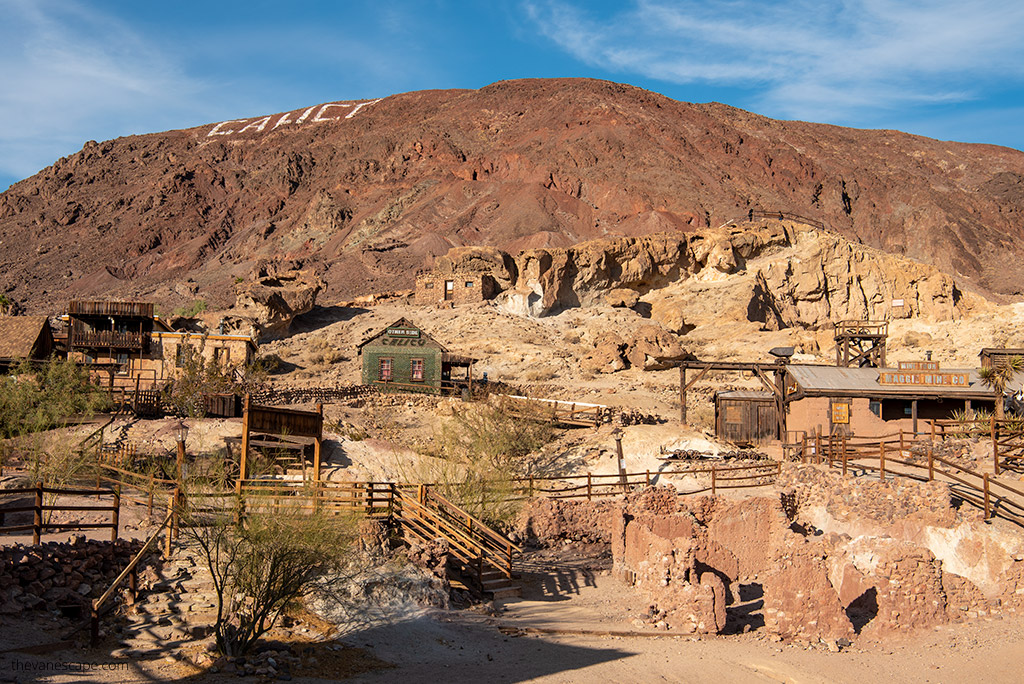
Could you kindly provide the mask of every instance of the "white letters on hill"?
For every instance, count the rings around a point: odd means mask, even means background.
[[[383,98],[355,103],[329,103],[311,107],[305,110],[295,119],[290,118],[295,112],[283,113],[269,130],[275,130],[281,126],[290,124],[301,125],[307,122],[316,123],[352,118],[363,108],[378,102]],[[251,132],[262,132],[271,124],[272,116],[267,116],[251,119],[223,121],[214,125],[208,133],[206,137],[237,134]]]

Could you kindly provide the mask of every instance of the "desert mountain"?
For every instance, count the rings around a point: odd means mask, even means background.
[[[234,300],[233,286],[261,261],[297,262],[318,272],[331,299],[412,286],[414,273],[454,246],[485,245],[516,253],[524,249],[562,248],[596,238],[664,233],[687,234],[748,216],[751,211],[786,211],[814,219],[848,240],[930,264],[989,294],[1020,295],[1024,290],[1024,263],[1018,257],[1024,246],[1024,153],[1009,148],[939,141],[892,131],[857,130],[810,123],[776,121],[723,105],[683,103],[630,86],[591,80],[558,79],[499,82],[478,90],[419,91],[373,100],[331,103],[182,130],[93,142],[0,195],[0,288],[35,311],[56,307],[69,296],[142,294],[170,304],[202,296],[221,306]]]

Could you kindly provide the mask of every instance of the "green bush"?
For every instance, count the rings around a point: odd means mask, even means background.
[[[190,318],[194,318],[207,310],[207,303],[203,300],[195,300],[190,306],[177,308],[173,312],[174,317]]]

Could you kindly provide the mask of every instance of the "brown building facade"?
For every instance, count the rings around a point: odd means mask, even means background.
[[[486,272],[467,272],[445,273],[432,272],[418,275],[416,279],[415,304],[428,305],[450,302],[454,305],[482,302],[494,298],[498,293],[499,289],[493,276]]]

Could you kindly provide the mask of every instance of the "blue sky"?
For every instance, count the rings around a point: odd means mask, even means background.
[[[0,0],[0,190],[82,147],[84,142],[289,110],[328,101],[373,98],[404,91],[437,88],[476,88],[498,80],[525,77],[593,77],[629,83],[684,101],[718,101],[776,118],[809,120],[866,128],[893,128],[936,138],[1024,147],[1024,4],[1018,0],[842,0],[835,2],[800,0],[649,0],[614,2],[571,0],[512,0],[508,2],[400,1],[174,1]]]

